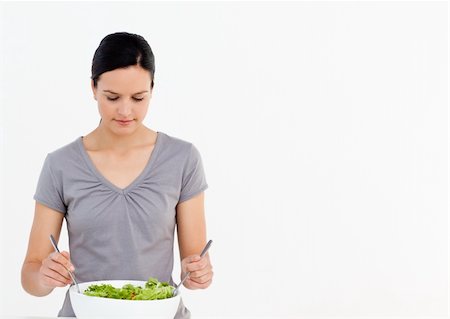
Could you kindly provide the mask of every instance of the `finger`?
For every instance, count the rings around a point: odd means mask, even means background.
[[[65,283],[48,276],[45,276],[44,274],[43,280],[43,284],[47,286],[52,288],[57,287],[64,287],[68,285]]]
[[[50,258],[54,261],[62,265],[66,268],[71,270],[71,271],[75,270],[73,266],[67,258],[61,253],[59,253],[55,252],[50,255]],[[68,252],[64,252],[62,253],[66,253]]]
[[[204,289],[210,286],[211,282],[212,282],[212,278],[206,282],[201,284],[197,283],[196,282],[191,280],[192,279],[187,279],[186,282],[186,286],[190,289]]]
[[[64,267],[59,264],[53,263],[48,267],[48,268],[53,271],[58,273],[59,274],[63,277],[67,279],[71,279],[69,273],[69,271]]]
[[[68,271],[64,266],[57,262],[52,259],[48,259],[48,258],[42,262],[42,266],[43,266],[48,269],[50,269],[58,273],[64,277],[68,279],[70,279],[70,276]]]
[[[201,259],[201,260],[187,264],[186,265],[185,270],[191,272],[198,271],[206,268],[208,265],[209,264],[207,260],[205,259]]]
[[[67,268],[71,271],[73,272],[75,270],[74,266],[71,261],[70,257],[70,253],[67,251],[62,251],[61,254],[68,260],[68,264]]]
[[[52,273],[57,273],[59,277],[57,279],[61,280],[59,281],[64,281],[71,280],[70,276],[67,270],[62,265],[57,263],[53,261],[48,261],[50,262],[43,263],[43,266],[41,271],[48,276],[53,277]]]
[[[182,272],[185,273],[189,271],[188,266],[189,265],[196,262],[200,260],[200,256],[196,255],[192,255],[187,257],[186,257],[182,260],[181,264]]]
[[[198,255],[192,255],[188,257],[188,263],[192,263],[197,262],[201,260],[201,257]]]
[[[63,287],[67,285],[69,283],[64,279],[60,279],[63,277],[61,276],[55,272],[52,273],[52,270],[47,269],[44,274],[43,272],[41,275],[42,277],[42,281],[43,285],[50,287]]]
[[[62,255],[70,262],[70,256],[69,252],[65,251],[62,251],[61,254]]]
[[[63,283],[68,284],[72,282],[71,278],[69,277],[67,277],[60,273],[51,269],[47,269],[46,274],[48,276],[54,279]]]
[[[202,269],[197,271],[194,271],[189,274],[189,278],[198,278],[203,276],[207,274],[212,272],[212,267],[206,267]]]
[[[213,276],[213,274],[212,272],[208,272],[200,276],[196,277],[191,277],[190,275],[189,279],[193,282],[197,283],[198,284],[204,284],[211,280]]]

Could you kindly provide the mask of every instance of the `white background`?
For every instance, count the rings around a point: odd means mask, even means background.
[[[449,303],[448,216],[448,3],[430,2],[309,2],[147,3],[143,2],[25,3],[1,3],[1,153],[2,174],[0,314],[55,316],[62,304],[65,289],[55,289],[51,295],[39,298],[28,295],[20,286],[20,274],[34,212],[33,196],[45,155],[94,129],[100,120],[90,87],[90,70],[93,53],[104,36],[120,30],[144,35],[156,57],[155,89],[146,122],[149,127],[196,144],[202,156],[209,188],[205,193],[208,235],[214,242],[210,252],[215,272],[214,284],[205,291],[183,291],[185,303],[196,317],[235,316],[402,316],[447,316]],[[68,249],[65,223],[59,247]],[[178,264],[173,275],[178,278]]]

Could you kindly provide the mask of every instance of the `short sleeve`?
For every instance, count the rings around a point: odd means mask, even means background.
[[[179,199],[178,203],[180,203],[189,199],[200,193],[208,188],[208,186],[205,175],[202,161],[201,156],[197,148],[191,143],[189,154],[183,170],[182,183],[181,191]]]
[[[52,167],[50,154],[47,154],[39,177],[37,186],[36,191],[33,197],[35,200],[45,205],[46,206],[64,214],[66,213],[67,209],[66,205],[64,204],[62,190],[62,185],[57,180],[54,175],[52,171]]]

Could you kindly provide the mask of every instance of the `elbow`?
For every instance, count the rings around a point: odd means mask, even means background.
[[[21,285],[24,291],[28,293],[29,294],[34,295],[30,289],[30,281],[29,270],[27,269],[27,265],[28,264],[24,263],[21,270]]]
[[[29,262],[25,262],[22,267],[21,272],[21,285],[25,292],[31,295],[39,297],[48,295],[54,289],[48,289],[40,285],[38,278],[40,265],[35,263]]]

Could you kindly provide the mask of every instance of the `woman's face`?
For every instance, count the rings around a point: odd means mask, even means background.
[[[101,75],[97,83],[97,89],[93,85],[92,79],[91,84],[95,99],[97,100],[99,112],[102,119],[100,126],[118,135],[127,135],[135,132],[137,128],[141,126],[147,112],[152,93],[151,88],[151,77],[150,72],[144,69],[139,66],[135,65],[106,72]]]

